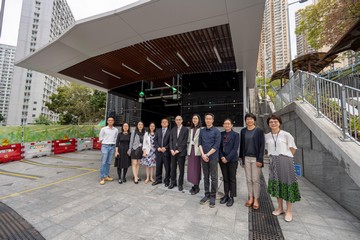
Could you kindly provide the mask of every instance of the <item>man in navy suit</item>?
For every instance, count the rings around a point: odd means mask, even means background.
[[[162,118],[161,123],[162,128],[158,129],[157,130],[155,134],[154,141],[155,148],[156,150],[155,155],[156,153],[156,181],[151,185],[156,185],[162,183],[162,173],[163,165],[165,168],[165,177],[164,179],[165,187],[168,187],[170,182],[170,151],[169,147],[170,141],[170,129],[168,129],[169,125],[169,122],[167,118]]]
[[[175,120],[176,126],[171,130],[170,141],[171,164],[171,183],[168,189],[171,189],[177,186],[176,181],[177,170],[177,166],[179,166],[179,178],[178,182],[179,186],[178,187],[179,191],[183,190],[184,171],[185,163],[185,158],[187,154],[188,129],[182,125],[183,120],[181,116],[176,116]]]

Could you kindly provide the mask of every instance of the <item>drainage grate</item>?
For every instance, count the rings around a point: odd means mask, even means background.
[[[272,215],[272,212],[274,209],[271,199],[267,191],[265,180],[262,174],[260,180],[261,187],[259,203],[260,203],[260,207],[258,210],[254,210],[251,208],[249,208],[249,240],[284,240],[284,238],[277,217]]]
[[[28,222],[12,209],[6,205],[0,202],[0,239],[15,240],[45,240],[45,238],[31,225]]]

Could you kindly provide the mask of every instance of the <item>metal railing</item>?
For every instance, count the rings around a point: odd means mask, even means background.
[[[274,99],[274,103],[276,112],[296,100],[309,103],[311,105],[317,110],[317,117],[325,117],[341,130],[342,130],[342,140],[347,141],[352,140],[356,142],[360,145],[360,89],[355,88],[333,81],[321,77],[315,74],[301,71],[297,71],[292,79],[282,88],[278,92]]]

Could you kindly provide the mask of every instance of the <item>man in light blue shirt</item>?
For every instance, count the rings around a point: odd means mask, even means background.
[[[110,166],[112,158],[114,155],[115,149],[115,145],[118,133],[118,129],[113,126],[114,122],[115,121],[113,117],[108,117],[107,120],[107,126],[102,128],[99,134],[99,140],[102,144],[101,151],[101,156],[100,177],[100,185],[104,185],[106,181],[113,181],[113,179],[109,175]]]

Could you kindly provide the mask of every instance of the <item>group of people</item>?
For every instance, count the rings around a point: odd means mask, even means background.
[[[120,134],[114,126],[114,117],[108,117],[106,126],[101,129],[99,138],[102,143],[101,153],[100,184],[104,185],[106,181],[114,181],[109,175],[109,171],[112,158],[115,154],[115,167],[117,167],[118,179],[119,184],[126,182],[127,169],[131,166],[133,173],[133,183],[138,184],[140,180],[139,173],[140,165],[146,166],[146,175],[145,184],[152,182],[153,186],[164,183],[170,190],[177,186],[179,191],[183,191],[185,164],[186,158],[188,162],[187,179],[193,185],[189,192],[194,195],[200,191],[201,169],[203,174],[205,195],[200,201],[200,205],[208,202],[211,208],[215,207],[216,195],[218,184],[218,166],[220,166],[224,187],[224,196],[220,199],[220,203],[230,207],[234,204],[234,199],[237,195],[236,190],[236,176],[239,159],[241,165],[244,166],[248,192],[248,199],[244,205],[259,210],[260,184],[261,168],[264,167],[264,153],[266,148],[270,157],[268,191],[273,196],[277,198],[278,206],[271,214],[278,216],[285,213],[284,220],[288,222],[292,221],[292,203],[300,200],[300,194],[294,168],[293,159],[296,149],[294,139],[290,133],[280,129],[282,122],[280,117],[273,115],[267,119],[267,123],[271,131],[265,135],[263,130],[256,126],[256,116],[251,113],[245,115],[246,127],[241,130],[240,134],[233,130],[233,121],[228,118],[223,121],[224,132],[213,126],[214,118],[213,113],[206,113],[205,118],[205,125],[203,128],[200,116],[196,113],[192,117],[190,130],[184,126],[182,116],[176,116],[175,121],[176,126],[169,130],[169,120],[165,118],[161,120],[161,128],[156,129],[155,123],[151,122],[146,132],[142,120],[137,123],[134,131],[130,133],[130,127],[128,123],[123,123]],[[285,212],[283,208],[283,199],[288,204]],[[165,168],[165,175],[163,179],[163,168]],[[177,169],[179,169],[179,175],[177,178]]]

